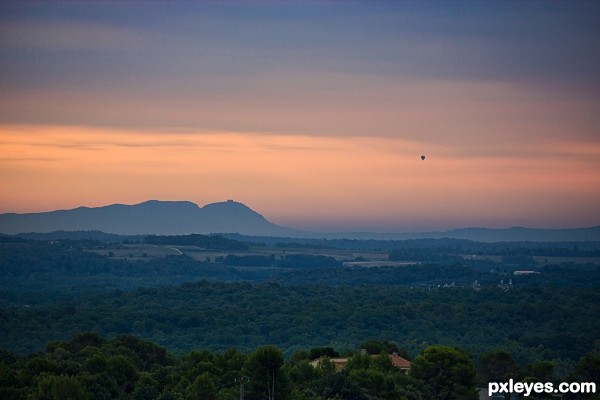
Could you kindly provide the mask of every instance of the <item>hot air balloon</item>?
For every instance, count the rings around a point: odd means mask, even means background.
[[[426,156],[425,158],[425,155],[422,155],[420,156],[421,160],[425,160]]]

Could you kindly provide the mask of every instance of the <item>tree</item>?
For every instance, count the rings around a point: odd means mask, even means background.
[[[152,377],[150,373],[142,372],[139,377],[134,386],[132,393],[133,397],[137,400],[154,400],[159,396],[160,392],[160,384]]]
[[[119,387],[126,392],[130,392],[138,378],[138,370],[134,362],[126,356],[122,355],[116,355],[108,358],[107,363],[109,371],[113,379],[115,379]]]
[[[96,333],[92,332],[81,332],[83,333],[76,334],[73,338],[67,345],[68,350],[72,352],[76,352],[80,351],[84,348],[89,346],[94,347],[100,347],[107,341]]]
[[[38,384],[36,393],[34,394],[33,398],[37,400],[61,400],[65,399],[74,400],[86,400],[90,399],[90,395],[78,379],[71,376],[62,375],[60,376],[48,375],[41,379]]]
[[[294,385],[299,386],[303,386],[319,378],[322,374],[320,366],[316,368],[309,364],[308,360],[302,360],[302,361],[291,366],[288,373],[290,378]]]
[[[476,400],[478,397],[476,390],[476,370],[469,354],[459,349],[445,346],[429,346],[420,353],[413,361],[411,367],[411,375],[415,378],[421,381],[424,389],[424,398],[428,399],[443,400]]]
[[[487,352],[482,355],[480,359],[480,373],[481,381],[485,384],[492,382],[506,382],[510,379],[516,377],[517,371],[517,365],[510,353],[504,350],[498,349],[498,350]],[[510,394],[505,394],[506,399],[510,399]]]
[[[586,381],[591,382],[597,380],[600,375],[600,340],[596,341],[593,349],[582,357],[577,364],[572,374],[574,380],[579,380],[581,383]]]
[[[101,373],[108,370],[108,366],[106,358],[102,353],[97,353],[91,355],[85,359],[83,365],[83,369],[87,372],[93,374]]]
[[[382,372],[372,368],[361,369],[350,371],[349,376],[350,380],[358,384],[361,388],[365,389],[368,394],[375,397],[387,397],[387,391],[393,390],[393,381],[389,380],[386,383],[386,377]],[[391,384],[391,387],[387,384]]]
[[[130,335],[121,335],[113,340],[113,347],[124,347],[134,352],[138,360],[137,366],[139,370],[144,371],[152,370],[157,365],[171,365],[173,361],[168,354],[165,348],[161,347],[150,341],[146,341]]]
[[[188,388],[186,395],[186,399],[193,400],[212,400],[216,399],[217,389],[209,373],[205,372],[197,377],[194,381]]]
[[[487,352],[482,355],[480,359],[480,370],[482,381],[486,383],[493,381],[497,382],[500,381],[507,381],[511,378],[515,379],[517,371],[517,365],[510,353],[505,350],[499,349],[493,351]]]
[[[285,399],[289,388],[288,379],[282,369],[284,362],[283,354],[280,349],[275,346],[268,345],[259,348],[249,356],[246,367],[246,374],[250,380],[248,385],[251,393],[258,398],[265,398],[268,400],[272,400],[276,399],[280,400]]]
[[[600,340],[597,340],[592,350],[584,355],[579,361],[568,379],[572,382],[596,382],[597,385],[600,384],[599,380],[600,374]],[[582,398],[590,398],[596,400],[600,399],[600,394],[592,395],[583,395]],[[571,398],[570,396],[565,398]]]
[[[321,378],[315,381],[312,387],[312,392],[322,397],[317,398],[328,399],[361,400],[365,400],[366,396],[365,395],[357,383],[350,379],[347,374],[342,372],[336,373],[333,369],[329,369],[329,373],[324,373]]]
[[[399,354],[400,350],[396,343],[387,341],[387,340],[382,341],[376,340],[370,340],[363,342],[359,347],[366,350],[368,354],[373,355],[378,355],[383,353],[388,354],[395,353]],[[401,355],[403,358],[408,358],[406,353],[404,350]]]
[[[327,346],[328,347],[322,347],[312,348],[310,351],[308,358],[312,360],[319,358],[323,356],[326,356],[330,358],[335,357],[339,357],[339,353],[336,351],[331,347]]]
[[[537,361],[525,367],[525,377],[530,379],[534,381],[543,382],[551,382],[555,381],[554,364],[548,361]]]

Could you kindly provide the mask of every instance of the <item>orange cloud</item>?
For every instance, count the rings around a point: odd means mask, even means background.
[[[600,209],[600,146],[554,143],[532,148],[520,155],[507,157],[501,156],[462,157],[459,151],[451,146],[391,138],[351,137],[318,137],[226,132],[144,132],[131,130],[64,126],[2,126],[0,130],[0,212],[29,212],[81,206],[98,206],[117,202],[134,203],[150,199],[190,200],[200,204],[232,198],[244,202],[279,224],[325,228],[329,227],[409,229],[472,225],[551,224],[560,222],[570,226],[596,224]],[[423,151],[428,155],[424,162],[419,157]]]

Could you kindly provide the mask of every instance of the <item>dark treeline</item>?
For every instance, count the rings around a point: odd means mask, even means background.
[[[53,290],[59,288],[71,288],[75,291],[85,292],[91,288],[110,288],[118,287],[126,289],[144,286],[157,286],[182,283],[202,279],[215,279],[228,281],[246,279],[239,272],[234,269],[194,260],[186,256],[170,256],[139,261],[130,261],[122,259],[114,259],[85,250],[86,248],[98,244],[81,241],[63,241],[57,242],[49,242],[33,241],[15,244],[0,244],[0,290],[11,290],[18,289],[27,291],[40,290]],[[253,279],[253,274],[247,273],[247,279]]]
[[[0,235],[0,350],[0,398],[19,399],[122,399],[239,399],[239,377],[246,376],[247,399],[277,398],[294,400],[357,399],[471,399],[476,385],[501,378],[548,381],[575,379],[588,382],[600,376],[600,290],[600,268],[597,264],[535,262],[534,256],[594,256],[598,242],[549,244],[481,244],[482,252],[497,255],[493,259],[469,257],[480,244],[467,241],[408,241],[388,243],[390,258],[420,260],[420,264],[371,267],[344,266],[342,260],[362,261],[351,253],[330,251],[337,246],[362,246],[355,241],[324,241],[304,252],[302,245],[286,246],[260,244],[259,251],[237,248],[248,243],[211,236],[189,235],[178,237],[146,237],[157,246],[194,246],[190,255],[171,255],[154,246],[104,243],[96,239],[41,241]],[[414,361],[408,377],[381,360],[358,355],[356,343],[362,343],[373,353],[396,351]],[[307,361],[317,356],[353,356],[344,370],[336,373],[327,361],[315,370]],[[449,361],[460,368],[445,370],[431,369],[433,359]],[[148,247],[159,251],[154,256],[128,257],[129,248],[143,253]],[[514,269],[533,269],[540,274],[514,275]],[[275,389],[263,377],[275,378]],[[443,375],[453,369],[459,376]],[[219,251],[202,254],[204,248]],[[370,339],[387,338],[379,344]],[[314,249],[327,249],[325,256]]]
[[[416,287],[442,284],[461,283],[469,285],[482,275],[463,265],[451,265],[419,264],[417,265],[395,266],[386,266],[373,268],[355,267],[341,267],[326,269],[316,269],[291,272],[274,276],[272,280],[279,283],[294,285],[329,285],[333,286],[348,285],[407,285]],[[498,277],[494,275],[494,282]]]
[[[412,249],[429,249],[448,254],[475,254],[502,255],[518,253],[527,255],[556,256],[600,257],[600,241],[534,242],[517,241],[513,242],[482,242],[464,239],[447,238],[443,239],[416,239],[394,240],[360,239],[311,239],[289,238],[257,236],[247,236],[236,234],[225,234],[226,237],[245,242],[284,248],[338,249],[374,251],[386,251]]]
[[[476,279],[482,284],[497,284],[502,280],[512,279],[514,284],[524,286],[600,286],[600,269],[599,265],[563,263],[558,265],[515,266],[489,260],[464,260],[450,264],[428,262],[418,265],[370,268],[343,268],[341,262],[332,257],[310,254],[290,254],[278,257],[257,254],[217,256],[216,263],[195,260],[185,255],[160,257],[134,261],[104,256],[85,250],[90,247],[103,247],[95,241],[63,241],[57,242],[28,241],[23,243],[0,243],[0,290],[20,289],[25,291],[71,287],[73,290],[105,287],[130,289],[142,286],[159,286],[185,283],[203,279],[225,281],[271,281],[294,285],[356,285],[365,284],[388,285],[407,285],[411,286],[449,284],[468,286]],[[531,276],[511,276],[512,270],[524,268],[535,268],[543,274]],[[247,266],[272,267],[268,269],[233,268]],[[508,258],[507,262],[514,262],[514,258]]]
[[[499,346],[510,350],[521,363],[541,358],[576,361],[600,336],[600,294],[596,288],[535,288],[504,290],[494,287],[487,287],[479,291],[456,288],[428,290],[387,285],[334,286],[285,286],[272,283],[228,283],[203,281],[175,286],[139,289],[131,291],[89,292],[75,298],[67,294],[59,298],[39,293],[32,304],[23,304],[22,299],[4,294],[0,326],[3,333],[0,339],[0,348],[22,353],[41,350],[48,340],[65,340],[78,331],[91,330],[110,337],[122,334],[134,334],[179,352],[185,352],[198,347],[221,351],[229,347],[250,350],[264,343],[272,343],[290,352],[296,349],[319,345],[352,346],[365,338],[385,336],[394,340],[413,355],[432,343],[457,346],[477,355]]]
[[[310,254],[288,254],[284,257],[227,255],[223,260],[232,265],[273,263],[286,268],[235,268],[223,264],[198,261],[184,255],[152,258],[145,261],[130,261],[103,256],[86,250],[91,242],[62,240],[58,242],[3,243],[0,249],[0,348],[21,352],[40,351],[48,340],[67,340],[73,333],[92,329],[104,335],[135,334],[180,352],[200,346],[220,351],[230,346],[248,350],[266,342],[274,343],[288,352],[300,347],[334,343],[349,345],[365,338],[384,335],[397,341],[414,354],[430,343],[457,345],[477,355],[498,343],[515,352],[520,360],[532,360],[539,356],[574,360],[598,338],[600,305],[597,289],[600,284],[600,269],[593,265],[548,265],[541,268],[541,274],[515,277],[493,263],[474,269],[470,260],[454,265],[425,264],[406,266],[369,268],[346,268],[333,258]],[[481,286],[476,289],[471,285],[476,279]]]
[[[270,267],[286,269],[294,268],[295,269],[327,269],[341,267],[342,263],[333,257],[320,255],[306,254],[288,254],[277,258],[273,255],[268,256],[264,255],[230,255],[223,257],[218,257],[215,261],[222,262],[228,266],[255,266]]]
[[[349,400],[478,400],[478,387],[484,387],[487,383],[512,379],[531,382],[595,382],[600,374],[600,342],[566,370],[559,371],[553,361],[541,360],[525,365],[518,365],[509,351],[495,348],[476,359],[460,348],[436,345],[428,346],[411,360],[410,371],[403,371],[393,365],[389,356],[391,352],[404,353],[394,342],[371,340],[359,346],[367,352],[347,350],[343,355],[348,360],[342,370],[337,371],[330,358],[340,355],[334,348],[326,347],[299,350],[286,359],[278,346],[262,345],[249,352],[242,352],[232,348],[219,352],[196,349],[178,357],[152,342],[129,335],[122,335],[109,340],[94,333],[78,333],[69,341],[56,341],[48,343],[45,351],[24,356],[5,351],[0,352],[0,397],[13,400],[42,399],[60,400],[149,399],[165,400],[178,399],[235,400],[239,398],[242,384],[245,399],[312,400],[342,399]],[[317,357],[321,359],[314,366],[308,363]],[[584,395],[576,398],[598,398],[591,395]]]
[[[81,240],[96,241],[106,243],[121,243],[125,242],[130,243],[139,242],[143,242],[145,235],[123,235],[107,233],[95,230],[81,231],[66,231],[60,230],[46,233],[31,232],[27,233],[20,233],[17,237],[27,239],[45,241],[68,240],[76,241]],[[0,235],[0,243],[3,239],[1,233]]]
[[[258,236],[248,236],[237,234],[205,235],[200,234],[159,236],[155,235],[118,235],[95,231],[56,231],[49,233],[24,233],[14,236],[0,234],[0,243],[16,242],[31,239],[43,241],[52,240],[84,240],[111,243],[140,243],[197,246],[206,248],[236,250],[245,249],[249,243],[255,246],[270,246],[276,248],[305,249],[339,249],[390,252],[396,250],[406,250],[413,251],[429,249],[442,254],[481,254],[502,256],[516,254],[534,256],[561,257],[600,257],[600,241],[533,242],[518,241],[512,242],[482,242],[464,239],[417,239],[395,240],[360,239],[311,239]]]
[[[527,275],[513,275],[511,269],[501,268],[499,263],[482,263],[478,262],[472,267],[473,262],[466,261],[462,264],[447,265],[431,264],[423,264],[400,266],[386,266],[373,268],[353,267],[341,267],[335,268],[294,271],[273,275],[270,280],[281,284],[298,285],[328,285],[332,286],[349,285],[355,286],[367,284],[376,285],[402,285],[414,287],[422,287],[451,285],[469,287],[476,281],[482,285],[496,285],[503,281],[507,284],[510,280],[515,287],[597,287],[600,283],[600,266],[592,264],[577,265],[566,263],[536,268],[541,274]]]

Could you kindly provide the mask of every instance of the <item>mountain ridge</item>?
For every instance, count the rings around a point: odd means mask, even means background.
[[[206,204],[201,207],[190,201],[176,201],[148,200],[143,202],[131,205],[117,203],[99,207],[84,207],[34,213],[8,213],[0,214],[0,233],[6,234],[94,231],[120,235],[138,235],[153,234],[166,235],[226,233],[237,233],[250,236],[270,236],[303,238],[403,240],[407,239],[428,238],[438,239],[445,238],[465,239],[486,242],[519,241],[600,241],[600,225],[582,228],[544,229],[517,226],[499,229],[491,228],[472,227],[433,232],[401,232],[393,233],[351,232],[329,233],[305,231],[275,224],[243,203],[231,200]]]
[[[124,235],[157,234],[167,235],[201,233],[235,233],[257,235],[288,235],[294,232],[292,229],[280,226],[268,221],[265,217],[241,203],[230,200],[225,202],[211,203],[201,207],[190,201],[171,201],[149,200],[137,204],[129,205],[119,203],[98,207],[79,207],[71,209],[22,214],[12,213],[0,214],[0,232],[7,234],[14,234],[30,232],[47,233],[57,231],[80,231],[93,230]]]

